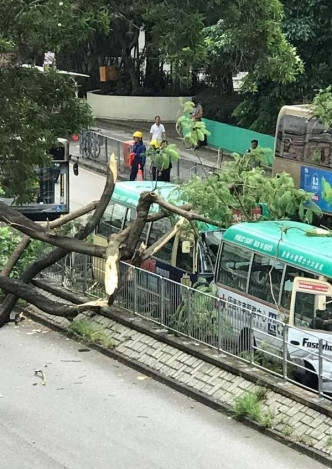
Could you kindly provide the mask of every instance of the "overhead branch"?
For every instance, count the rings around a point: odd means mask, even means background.
[[[216,226],[222,226],[222,224],[208,218],[200,215],[192,211],[187,211],[180,207],[178,207],[167,202],[161,197],[155,193],[151,193],[151,197],[153,198],[153,203],[157,203],[161,207],[169,211],[185,218],[189,221],[199,221],[210,224]]]
[[[2,213],[0,215],[0,220],[5,222],[10,226],[16,229],[22,233],[34,239],[51,244],[52,245],[64,248],[69,251],[73,251],[98,257],[103,257],[105,253],[105,248],[91,244],[75,239],[72,237],[59,235],[49,232],[42,226],[32,222],[23,215],[19,213],[19,217],[17,216],[18,212],[12,208],[0,202],[0,209]]]
[[[94,210],[98,204],[98,201],[94,201],[81,208],[77,210],[61,217],[49,223],[45,224],[49,229],[54,229],[59,227]],[[29,236],[25,235],[22,240],[15,248],[8,261],[0,273],[0,276],[8,276],[20,258],[24,251],[29,245],[32,239]]]

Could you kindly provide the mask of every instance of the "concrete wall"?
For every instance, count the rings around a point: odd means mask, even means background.
[[[180,107],[179,97],[154,97],[103,95],[90,91],[87,95],[88,104],[91,106],[94,117],[103,119],[118,120],[132,120],[153,122],[156,115],[160,115],[163,122],[175,122],[177,118]],[[191,100],[190,96],[182,99],[187,100]]]

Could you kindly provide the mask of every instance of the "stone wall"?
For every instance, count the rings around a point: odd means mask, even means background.
[[[190,97],[160,97],[104,95],[98,94],[93,91],[87,92],[87,103],[91,106],[94,117],[98,119],[121,120],[154,122],[155,116],[160,115],[163,122],[176,122],[180,108],[180,99],[190,100]]]

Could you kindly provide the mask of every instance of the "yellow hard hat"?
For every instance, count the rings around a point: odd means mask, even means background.
[[[135,133],[134,131],[133,137],[143,138],[143,136],[142,132],[138,131],[136,131]]]
[[[156,148],[160,148],[160,144],[158,140],[153,140],[150,142],[150,146],[154,146]]]

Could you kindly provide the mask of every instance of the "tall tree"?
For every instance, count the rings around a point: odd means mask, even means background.
[[[33,67],[23,67],[23,65],[33,64],[37,61],[42,61],[43,55],[48,50],[58,52],[69,45],[87,37],[97,26],[104,27],[109,18],[102,8],[98,8],[98,0],[92,8],[87,0],[79,0],[75,2],[68,0],[0,0],[0,85],[1,89],[0,102],[0,137],[1,141],[0,156],[0,184],[6,191],[6,195],[15,198],[18,204],[30,201],[33,196],[33,184],[36,178],[34,168],[49,163],[49,150],[58,137],[65,137],[89,125],[92,119],[88,106],[76,98],[76,84],[70,76],[60,75],[51,69],[43,73]]]
[[[332,81],[332,55],[330,50],[332,39],[332,20],[330,0],[282,0],[284,7],[285,14],[283,22],[283,30],[287,38],[296,47],[299,57],[303,60],[304,68],[303,73],[296,76],[296,80],[290,83],[277,83],[269,77],[260,77],[256,82],[256,91],[245,93],[243,102],[235,112],[239,124],[245,127],[268,133],[273,133],[278,112],[283,105],[290,104],[307,103],[311,101],[319,89],[327,87]]]

